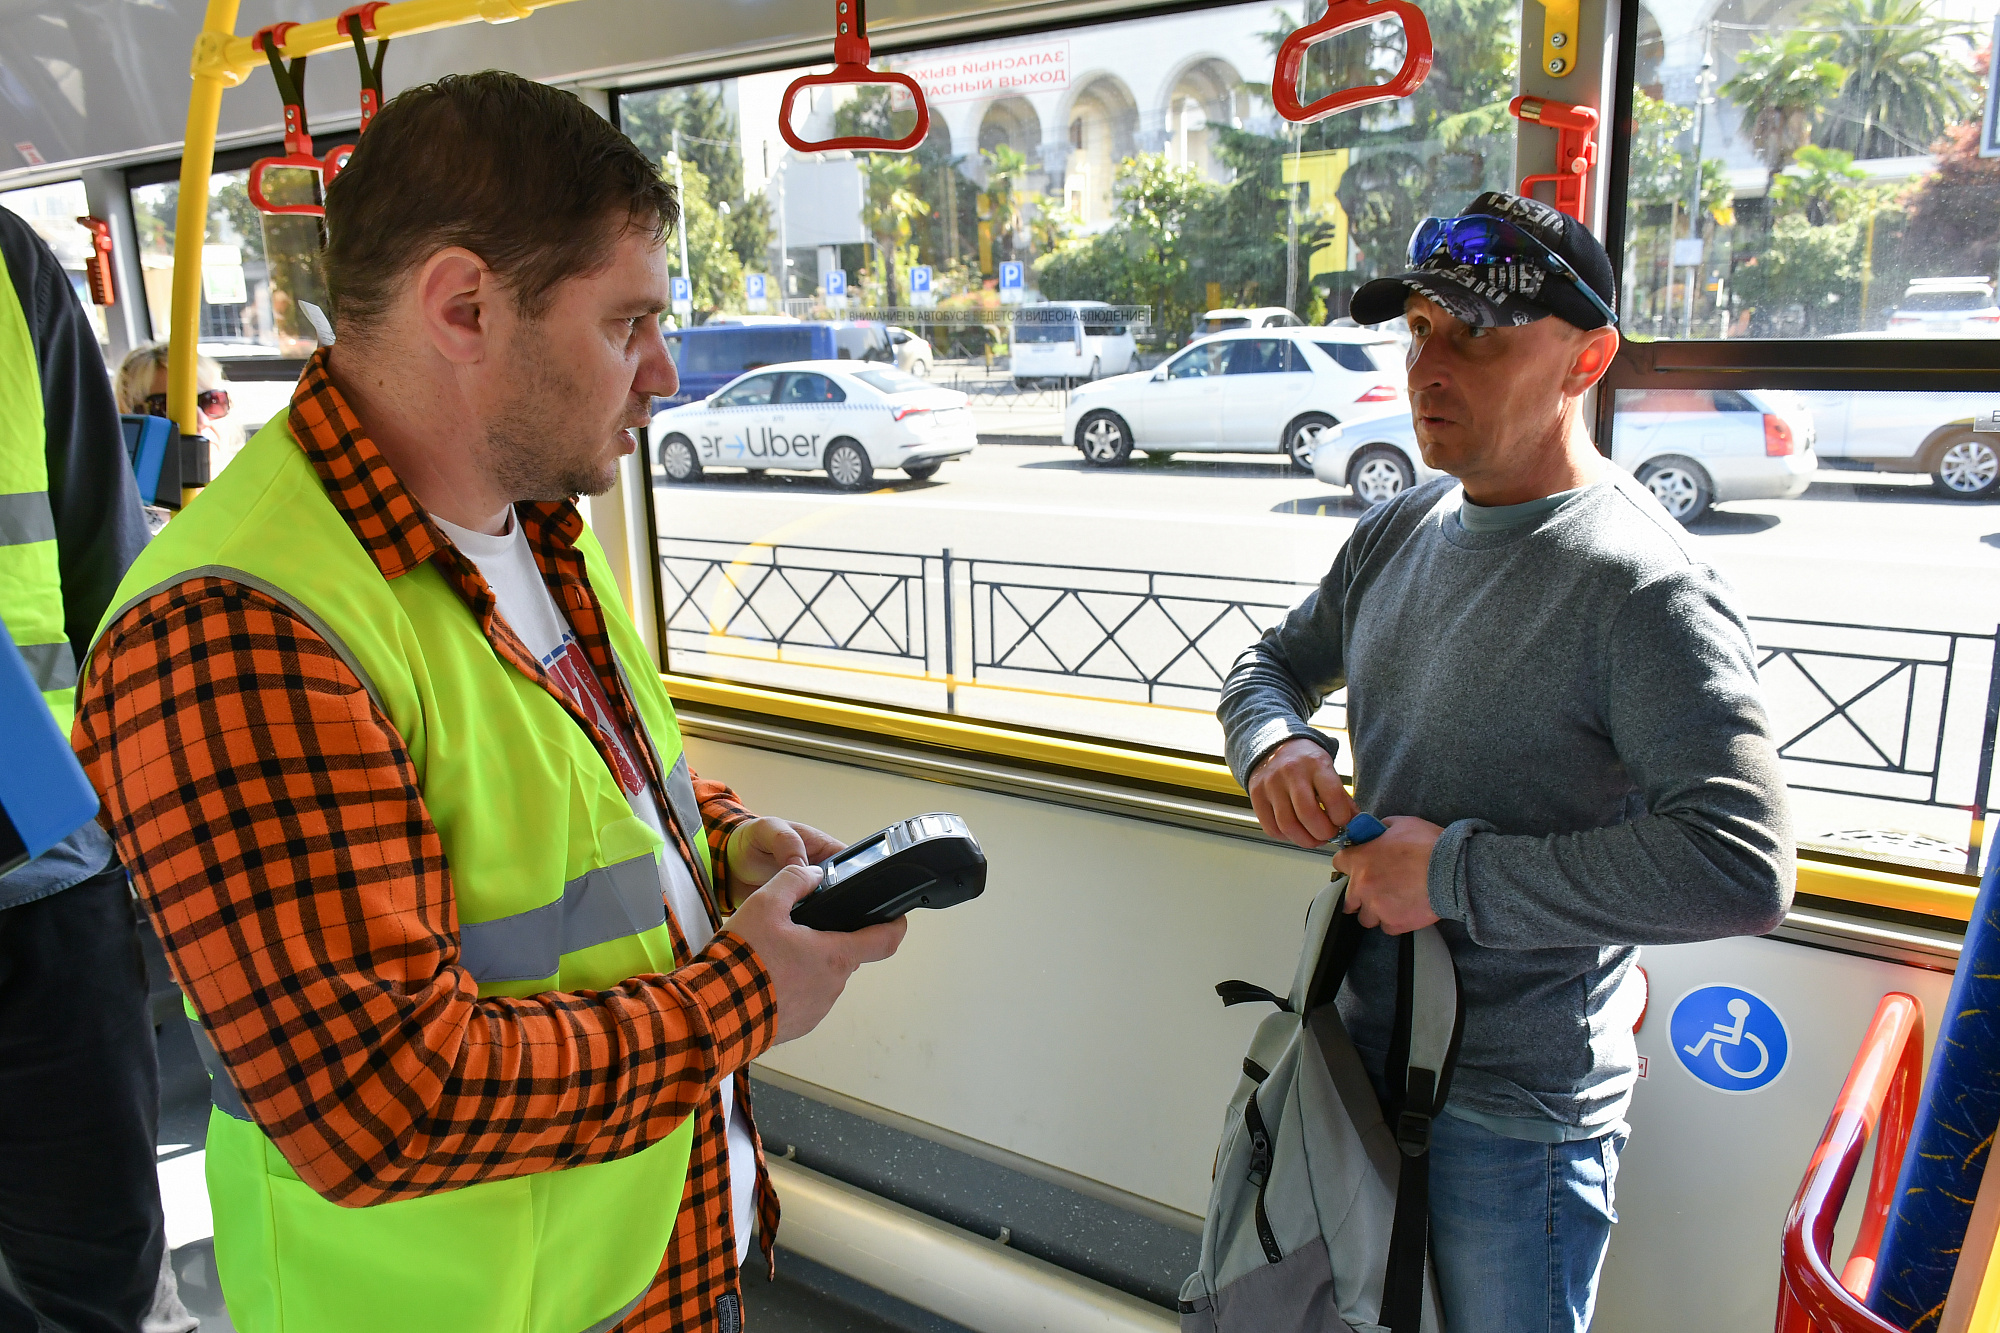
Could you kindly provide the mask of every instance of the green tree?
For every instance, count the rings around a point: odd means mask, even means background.
[[[1805,23],[1830,38],[1830,57],[1849,72],[1816,137],[1821,146],[1842,149],[1861,159],[1924,153],[1946,129],[1976,113],[1982,89],[1964,57],[1971,47],[1971,28],[1933,15],[1930,0],[1817,0],[1805,12]]]
[[[768,204],[762,192],[750,193],[744,189],[743,164],[735,117],[728,111],[719,82],[620,97],[618,104],[621,130],[655,162],[662,164],[678,138],[682,160],[699,169],[741,267],[751,269],[764,266],[773,235]]]
[[[1024,231],[1026,198],[1021,185],[1030,168],[1025,154],[1002,142],[990,150],[980,150],[987,167],[986,195],[991,203],[996,255],[1011,259],[1025,259],[1029,256],[1018,253],[1020,237]]]
[[[1940,145],[1937,169],[1920,181],[1907,198],[1907,227],[1902,251],[1910,257],[1915,274],[1979,273],[1991,274],[2000,269],[2000,229],[1994,222],[2000,215],[2000,159],[1979,156],[1980,125],[1975,121],[1951,129]]]
[[[1814,225],[1802,212],[1780,217],[1773,225],[1767,247],[1735,268],[1731,280],[1734,296],[1761,318],[1752,326],[1764,333],[1791,333],[1808,338],[1853,330],[1858,319],[1864,229],[1854,221]]]
[[[899,304],[896,276],[896,250],[910,239],[913,220],[929,213],[929,205],[914,187],[923,165],[918,161],[902,154],[870,153],[860,164],[865,184],[864,223],[873,237],[884,267],[884,304],[891,306]]]
[[[681,225],[685,229],[694,308],[704,316],[736,306],[742,294],[744,267],[734,248],[728,219],[711,202],[709,182],[698,166],[685,160],[682,165]],[[670,240],[669,247],[677,264],[679,247]]]
[[[1853,156],[1846,151],[1806,145],[1796,151],[1793,166],[1778,176],[1771,186],[1770,198],[1774,218],[1796,213],[1803,214],[1814,227],[1854,220],[1885,204],[1893,189],[1866,186],[1867,173],[1853,165]]]
[[[1849,72],[1831,56],[1837,40],[1827,33],[1796,30],[1766,39],[1739,58],[1737,74],[1719,87],[1720,95],[1737,105],[1750,123],[1753,142],[1773,182],[1793,153],[1811,140],[1815,123],[1839,92]]]

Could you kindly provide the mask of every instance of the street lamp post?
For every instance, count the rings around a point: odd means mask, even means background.
[[[1697,80],[1696,110],[1697,114],[1689,205],[1690,239],[1698,243],[1701,235],[1703,160],[1707,108],[1713,101],[1711,90],[1715,78],[1713,49],[1716,27],[1714,19],[1707,23],[1704,54]],[[1704,266],[1697,246],[1690,246],[1697,252],[1688,274],[1684,305],[1684,337],[1692,338],[1696,286]]]
[[[687,245],[687,215],[684,196],[684,186],[681,160],[678,150],[679,133],[677,128],[672,131],[671,147],[666,160],[674,174],[676,196],[682,203],[681,221],[678,228],[680,275],[689,279],[689,291],[692,296],[692,277],[689,265]]]

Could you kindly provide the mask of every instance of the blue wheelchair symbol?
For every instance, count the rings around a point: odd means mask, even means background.
[[[1727,985],[1708,985],[1689,992],[1676,1004],[1670,1020],[1670,1038],[1681,1063],[1697,1080],[1726,1093],[1755,1092],[1773,1082],[1786,1066],[1790,1042],[1783,1020],[1769,1003],[1750,991]]]

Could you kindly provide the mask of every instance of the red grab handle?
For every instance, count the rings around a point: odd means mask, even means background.
[[[278,215],[304,215],[318,217],[324,217],[324,207],[316,204],[272,204],[263,193],[263,177],[266,170],[276,168],[309,170],[323,175],[328,164],[308,153],[288,153],[280,157],[261,159],[255,162],[250,169],[247,192],[254,206],[262,213]]]
[[[929,133],[929,109],[920,86],[906,74],[869,69],[870,51],[865,32],[865,0],[836,0],[835,68],[825,74],[800,76],[786,88],[779,110],[779,131],[786,143],[799,153],[851,149],[904,152],[917,147]],[[791,115],[796,95],[813,86],[891,84],[905,88],[913,98],[917,119],[909,134],[894,140],[861,135],[843,136],[816,142],[803,140],[792,128]]]
[[[1419,7],[1405,0],[1331,0],[1323,17],[1291,33],[1283,42],[1277,55],[1271,94],[1273,105],[1287,121],[1304,124],[1315,123],[1343,111],[1407,97],[1420,88],[1436,59],[1428,22]],[[1297,88],[1308,48],[1322,41],[1393,15],[1405,30],[1407,51],[1401,68],[1384,84],[1338,90],[1306,106],[1298,102]]]

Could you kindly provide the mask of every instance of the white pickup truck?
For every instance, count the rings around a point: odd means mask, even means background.
[[[1814,391],[1797,394],[1813,415],[1821,468],[1931,474],[1937,492],[1949,497],[1976,500],[2000,494],[2000,393],[1954,392]]]

